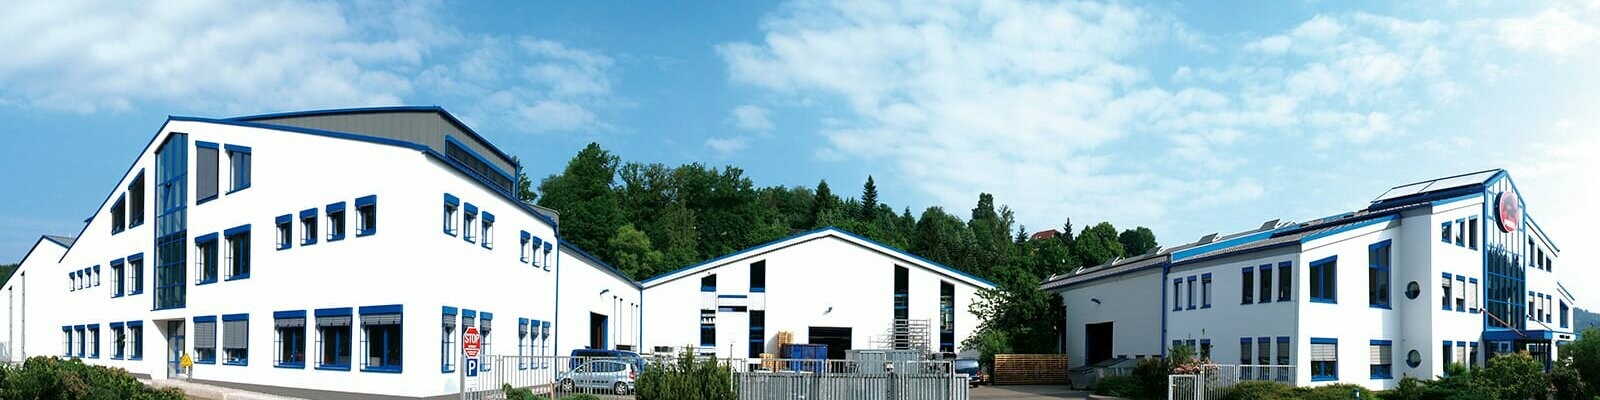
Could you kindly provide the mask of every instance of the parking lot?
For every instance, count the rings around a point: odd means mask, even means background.
[[[1086,399],[1091,392],[1079,390],[1074,390],[1066,386],[1047,386],[1019,385],[1017,386],[983,386],[972,389],[970,398],[974,400],[1029,400],[1052,399]]]

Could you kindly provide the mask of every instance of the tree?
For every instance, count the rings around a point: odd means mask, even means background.
[[[637,229],[630,223],[619,228],[616,233],[607,243],[609,250],[613,255],[614,263],[625,275],[635,280],[642,279],[643,274],[650,272],[650,266],[661,264],[663,257],[662,253],[653,249],[649,237],[643,232]]]
[[[833,194],[825,179],[819,182],[814,193],[814,198],[812,204],[811,215],[809,229],[821,228],[827,226],[824,222],[823,216],[827,216],[833,221],[837,217],[831,213],[836,211],[840,205],[839,198]]]
[[[1578,339],[1560,349],[1560,354],[1566,359],[1566,363],[1577,372],[1583,382],[1587,383],[1587,398],[1592,398],[1600,396],[1600,328],[1591,327],[1583,330]]]
[[[1142,226],[1129,230],[1125,230],[1118,236],[1118,240],[1124,249],[1124,254],[1128,256],[1134,256],[1146,254],[1149,251],[1157,246],[1157,242],[1154,233],[1148,228]]]
[[[539,205],[556,210],[560,213],[561,221],[560,228],[563,238],[577,246],[598,254],[604,259],[611,257],[605,245],[623,223],[624,217],[613,188],[619,158],[611,154],[595,143],[590,143],[569,162],[562,174],[549,176],[540,183],[539,191],[544,194],[539,199]]]
[[[19,267],[19,264],[10,264],[8,265],[0,265],[0,285],[4,285],[6,283]]]
[[[1085,228],[1073,241],[1072,253],[1078,258],[1082,266],[1086,267],[1100,265],[1114,258],[1123,256],[1123,245],[1119,242],[1117,231],[1109,222],[1102,222],[1094,226]]]
[[[1486,368],[1482,370],[1479,383],[1472,386],[1482,392],[1494,393],[1494,398],[1509,399],[1544,399],[1549,392],[1550,388],[1541,363],[1535,360],[1526,352],[1498,355],[1490,359]]]
[[[876,220],[879,212],[878,207],[878,195],[876,186],[872,176],[870,174],[864,185],[859,218],[860,220],[870,222]]]
[[[532,183],[525,171],[521,166],[520,159],[514,155],[512,158],[513,162],[517,167],[516,176],[517,180],[516,195],[517,199],[522,202],[528,204],[533,204],[537,198],[537,194],[532,188]]]

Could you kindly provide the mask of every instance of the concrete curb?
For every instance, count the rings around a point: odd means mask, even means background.
[[[184,391],[186,395],[215,400],[306,400],[297,398],[265,394],[236,389],[208,385],[179,380],[162,379],[160,380],[143,380],[147,385],[160,388],[170,387],[179,389]]]

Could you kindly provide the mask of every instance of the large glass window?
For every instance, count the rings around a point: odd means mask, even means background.
[[[315,310],[317,329],[317,347],[318,351],[317,368],[331,370],[349,370],[352,356],[352,313],[350,308],[332,308]]]
[[[1369,306],[1380,308],[1391,308],[1391,241],[1385,241],[1369,246],[1369,277]]]
[[[363,335],[363,371],[376,372],[401,372],[403,358],[402,325],[402,314],[400,305],[361,307]]]
[[[302,310],[274,312],[275,326],[275,354],[274,365],[278,367],[293,368],[303,368],[305,364],[306,342],[306,313]]]
[[[764,292],[766,279],[766,267],[765,260],[750,263],[750,291],[754,293]]]
[[[155,296],[153,308],[157,310],[182,308],[186,306],[186,289],[189,283],[186,277],[188,267],[186,257],[189,245],[187,231],[187,195],[188,180],[187,135],[180,133],[171,133],[156,151],[156,203],[154,275]],[[142,291],[142,273],[135,270],[136,286],[133,293]],[[134,264],[130,258],[130,268]],[[211,196],[215,197],[214,189]]]
[[[750,326],[749,331],[749,338],[748,357],[755,358],[759,358],[765,351],[765,336],[764,332],[765,322],[765,310],[751,310],[749,313]],[[954,347],[952,342],[945,341],[947,337],[942,329],[941,334],[941,351],[945,352],[952,351]]]
[[[248,332],[249,322],[247,314],[222,315],[223,327],[223,364],[230,365],[247,365],[249,360]]]
[[[954,352],[956,347],[955,338],[955,317],[956,313],[955,288],[953,284],[945,281],[940,281],[940,344],[941,352]],[[755,342],[760,341],[761,347],[764,351],[764,328],[760,333],[755,329],[756,325],[752,324],[751,338],[752,343],[752,349],[756,349]],[[755,313],[761,313],[764,322],[764,310],[751,310],[753,321]],[[759,357],[760,352],[752,352],[749,357]]]
[[[896,320],[904,320],[909,318],[909,272],[907,268],[903,266],[896,265],[894,271],[894,292],[893,315]]]
[[[1338,366],[1337,339],[1327,338],[1312,338],[1310,351],[1311,355],[1310,360],[1312,381],[1333,381],[1338,379]]]
[[[1337,303],[1337,257],[1329,257],[1311,263],[1309,268],[1310,274],[1310,291],[1311,301],[1325,303]]]
[[[214,364],[216,360],[217,328],[217,318],[214,316],[198,316],[194,318],[194,337],[192,341],[195,353],[194,362],[201,364]]]

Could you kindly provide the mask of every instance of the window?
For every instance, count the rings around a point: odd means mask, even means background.
[[[71,357],[73,347],[72,326],[62,326],[63,336],[63,357]]]
[[[456,235],[458,230],[456,214],[459,206],[459,199],[447,193],[444,196],[443,225],[443,232],[452,236]]]
[[[194,362],[200,364],[215,364],[216,360],[217,326],[216,324],[217,316],[198,316],[194,318],[194,334],[193,343],[195,355]]]
[[[195,185],[196,189],[195,197],[199,205],[217,197],[219,192],[219,149],[217,143],[195,141],[196,150],[195,157],[196,179]]]
[[[243,146],[231,145],[226,145],[225,149],[228,153],[230,164],[230,193],[249,188],[251,183],[251,148]]]
[[[1444,372],[1449,370],[1448,366],[1454,363],[1452,347],[1452,342],[1447,340],[1442,342],[1441,353],[1441,360]]]
[[[112,205],[109,212],[111,215],[111,231],[113,235],[121,232],[125,229],[126,219],[126,211],[125,196],[123,197],[119,197]]]
[[[1369,306],[1376,308],[1391,308],[1391,241],[1386,240],[1369,246],[1368,258],[1369,262]]]
[[[1448,273],[1443,273],[1441,280],[1441,306],[1443,310],[1447,311],[1451,310],[1452,288],[1452,276]]]
[[[1196,308],[1195,299],[1196,295],[1195,291],[1198,278],[1194,276],[1189,276],[1186,281],[1186,308],[1191,310]]]
[[[78,325],[74,327],[75,335],[77,339],[76,346],[77,346],[76,353],[76,357],[80,358],[84,358],[87,354],[88,339],[87,338],[86,325]]]
[[[1446,221],[1441,224],[1441,241],[1445,243],[1450,243],[1452,236],[1452,222]]]
[[[1250,376],[1252,368],[1248,366],[1253,364],[1252,354],[1253,342],[1251,337],[1245,337],[1241,338],[1240,347],[1240,358],[1239,360],[1241,377],[1245,377]]]
[[[250,273],[250,240],[249,233],[250,225],[244,225],[239,227],[231,228],[224,232],[227,246],[227,258],[226,262],[228,275],[226,279],[233,280],[248,278]]]
[[[1257,363],[1264,366],[1272,364],[1273,358],[1271,337],[1259,337],[1257,340],[1258,351],[1257,352]],[[1262,368],[1258,371],[1263,380],[1268,377],[1270,368]]]
[[[542,239],[536,236],[531,238],[532,242],[530,252],[531,264],[535,267],[540,266],[540,250],[543,243]]]
[[[445,306],[443,309],[441,339],[441,372],[446,373],[455,372],[456,348],[456,344],[457,308]]]
[[[517,344],[518,350],[518,370],[525,370],[528,368],[530,359],[532,355],[532,340],[530,336],[530,320],[526,318],[519,318],[518,323],[518,340]],[[536,326],[537,321],[533,321]]]
[[[121,259],[111,261],[110,266],[112,275],[111,279],[112,283],[112,293],[111,297],[122,297],[125,293],[125,262]]]
[[[1291,365],[1290,360],[1292,347],[1290,344],[1290,338],[1286,336],[1281,336],[1276,338],[1277,348],[1277,365],[1282,366],[1287,366]],[[1290,370],[1287,368],[1278,368],[1278,380],[1283,381],[1288,381]]]
[[[376,233],[376,195],[369,195],[355,199],[355,205],[357,214],[357,230],[356,235],[359,237],[369,236]]]
[[[1260,292],[1258,298],[1260,303],[1267,303],[1273,301],[1272,292],[1272,266],[1270,265],[1262,265],[1258,267],[1259,275],[1259,282]]]
[[[343,201],[329,204],[325,208],[328,222],[327,226],[328,242],[338,241],[344,239],[345,235],[346,222],[345,213],[345,204]]]
[[[1455,276],[1455,286],[1457,289],[1454,297],[1455,307],[1455,311],[1462,312],[1466,311],[1466,305],[1465,297],[1466,287],[1465,276]]]
[[[713,348],[715,345],[715,316],[716,310],[702,309],[700,315],[700,328],[699,343],[702,348]]]
[[[1336,291],[1337,285],[1337,262],[1336,255],[1310,263],[1310,294],[1312,302],[1329,303],[1337,303],[1337,295]]]
[[[492,347],[493,347],[492,325],[493,313],[489,312],[480,312],[478,324],[479,325],[481,340],[481,352],[485,359],[480,364],[480,371],[488,371],[492,370],[493,359],[489,356],[493,355]]]
[[[1202,304],[1202,308],[1211,308],[1212,292],[1212,275],[1208,273],[1202,275],[1201,280]]]
[[[493,249],[493,227],[495,220],[495,216],[491,213],[484,211],[481,216],[481,225],[482,229],[481,246],[486,249]]]
[[[1254,290],[1254,267],[1245,267],[1242,271],[1242,297],[1241,304],[1250,304],[1254,302],[1253,290]]]
[[[129,352],[128,360],[141,360],[143,352],[143,336],[142,321],[129,321],[127,324],[128,334],[132,343]]]
[[[187,289],[190,283],[187,277],[189,270],[189,245],[187,208],[189,203],[189,178],[188,135],[181,133],[169,133],[166,140],[156,151],[156,188],[154,209],[157,215],[154,225],[153,283],[155,295],[153,310],[185,308],[187,301]],[[211,197],[215,197],[215,172],[213,167],[211,179]],[[210,164],[215,165],[214,147]]]
[[[1455,245],[1465,247],[1465,233],[1467,229],[1465,219],[1459,219],[1455,221],[1457,226],[1455,230]]]
[[[1310,350],[1311,356],[1311,373],[1313,381],[1333,381],[1338,379],[1338,368],[1337,339],[1327,338],[1312,338]]]
[[[1569,321],[1570,319],[1569,314],[1570,310],[1568,304],[1563,300],[1559,300],[1559,306],[1560,317],[1559,318],[1560,322],[1559,324],[1561,328],[1569,328]]]
[[[113,345],[110,358],[113,360],[120,360],[125,358],[126,339],[126,335],[123,322],[112,322],[109,325],[113,341]]]
[[[352,356],[352,308],[331,308],[315,310],[314,315],[316,319],[318,356],[316,368],[326,370],[349,370]]]
[[[765,291],[766,273],[766,265],[764,260],[750,263],[750,292],[755,293],[760,293]]]
[[[1478,217],[1474,216],[1468,219],[1468,245],[1469,249],[1477,250],[1479,239],[1478,235],[1479,223]]]
[[[1369,353],[1370,359],[1370,378],[1375,379],[1392,379],[1392,341],[1388,340],[1372,340],[1370,343]]]
[[[1172,280],[1172,311],[1178,311],[1182,309],[1181,305],[1182,281],[1181,277]]]
[[[128,289],[129,295],[142,294],[143,283],[142,252],[128,257],[127,262],[128,273],[130,277],[130,283]]]
[[[748,357],[755,358],[759,358],[765,351],[764,331],[765,319],[765,310],[751,310],[749,313],[749,334]],[[940,351],[953,351],[955,345],[951,342],[946,342],[941,331],[941,336]]]
[[[1210,339],[1200,339],[1199,342],[1199,358],[1202,360],[1207,360],[1208,365],[1211,358],[1212,348],[1212,344]]]
[[[283,250],[292,247],[293,239],[293,230],[291,225],[293,216],[289,214],[279,216],[275,218],[276,233],[276,242],[278,250]]]
[[[1479,289],[1479,283],[1477,278],[1469,278],[1466,290],[1468,311],[1474,313],[1478,313],[1481,309]]]
[[[717,280],[716,274],[709,274],[706,276],[701,278],[701,292],[716,292]]]
[[[533,253],[532,249],[530,246],[531,240],[531,236],[529,232],[524,230],[520,232],[520,241],[519,248],[520,256],[519,261],[525,263],[529,262]]]
[[[402,309],[400,305],[361,307],[364,355],[362,371],[373,372],[387,372],[400,373],[403,359],[402,324]]]
[[[306,348],[306,312],[302,310],[274,311],[275,333],[275,344],[276,349],[274,363],[275,367],[292,368],[304,368]]]
[[[195,239],[196,243],[195,263],[197,284],[205,284],[217,282],[218,276],[218,267],[219,257],[217,245],[217,234],[213,233],[200,236]]]
[[[458,163],[466,169],[471,171],[471,175],[480,178],[486,183],[490,183],[507,193],[512,192],[517,182],[513,176],[504,172],[471,149],[457,140],[453,136],[445,135],[445,154],[449,159]]]
[[[94,359],[99,358],[100,352],[100,337],[99,333],[100,331],[99,324],[92,324],[87,326],[89,346],[88,354],[89,358]]]
[[[223,327],[223,365],[248,365],[248,329],[249,323],[247,314],[222,315]]]
[[[317,209],[314,208],[301,211],[299,214],[301,225],[302,246],[314,245],[318,242]]]
[[[1293,298],[1291,297],[1292,279],[1292,264],[1289,262],[1280,262],[1278,265],[1278,277],[1279,281],[1278,294],[1278,301],[1289,301]]]
[[[543,258],[544,265],[543,269],[548,272],[550,268],[549,256],[552,251],[553,247],[553,242],[544,242],[543,245]],[[537,237],[536,242],[537,244]]]
[[[143,224],[145,217],[145,181],[143,171],[140,171],[127,188],[128,208],[128,228],[132,228]]]
[[[546,356],[552,356],[551,352],[549,348],[549,342],[551,334],[552,324],[550,321],[541,321],[541,325],[539,333],[540,344],[539,346],[541,355]],[[550,360],[547,358],[541,361],[541,368],[549,368],[550,364]]]
[[[1470,364],[1475,366],[1479,366],[1479,346],[1478,342],[1469,342],[1469,349],[1470,353],[1468,359]]]
[[[473,205],[468,203],[463,207],[465,208],[462,229],[462,236],[465,241],[470,242],[476,242],[475,229],[478,209]]]
[[[92,267],[92,280],[93,286],[97,287],[101,285],[100,274],[100,265],[96,265]]]
[[[956,347],[955,332],[956,305],[954,284],[946,281],[940,281],[940,306],[939,310],[940,320],[939,332],[940,336],[939,344],[941,352],[954,352]],[[751,331],[752,349],[758,348],[755,342],[760,342],[759,351],[751,352],[749,357],[758,357],[765,350],[764,319],[764,310],[751,310],[751,320],[754,321],[758,312],[761,318],[760,324],[751,321]],[[762,328],[758,333],[757,326]]]

